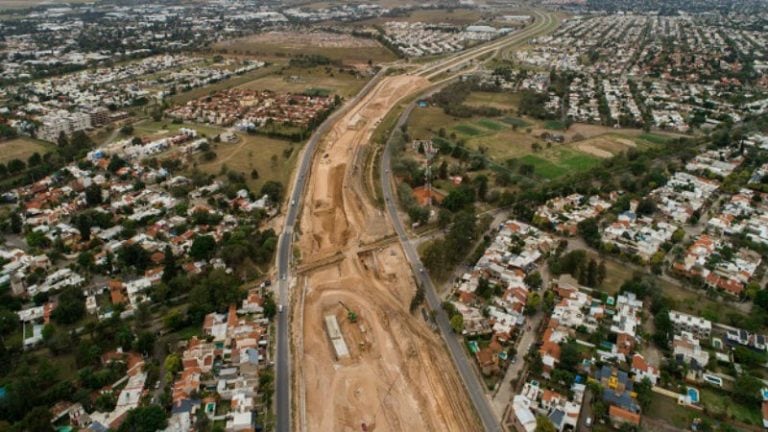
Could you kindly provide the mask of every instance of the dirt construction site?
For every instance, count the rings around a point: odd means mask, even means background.
[[[362,191],[363,163],[358,156],[362,147],[368,145],[374,128],[400,98],[427,87],[430,82],[418,76],[396,76],[383,79],[347,113],[341,117],[321,143],[313,162],[299,226],[300,272],[293,283],[292,362],[294,377],[292,394],[296,429],[303,431],[446,431],[468,431],[481,429],[460,379],[438,333],[418,314],[411,314],[408,307],[416,290],[409,265],[384,213],[373,205]]]

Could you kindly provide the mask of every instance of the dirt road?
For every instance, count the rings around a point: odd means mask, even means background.
[[[371,252],[358,253],[361,246],[391,234],[391,228],[383,213],[368,202],[361,190],[362,166],[355,166],[355,156],[361,147],[367,145],[375,125],[402,97],[428,87],[429,81],[416,75],[384,78],[358,105],[338,121],[321,146],[313,163],[300,225],[299,247],[304,262],[341,252],[345,258],[300,276],[294,292],[293,313],[304,318],[293,322],[295,386],[293,391],[297,429],[314,431],[407,430],[441,431],[446,430],[480,430],[479,425],[460,380],[440,339],[418,315],[411,315],[407,308],[416,289],[400,245],[392,244]],[[350,355],[338,360],[325,329],[324,318],[335,314]],[[357,316],[356,320],[350,318],[349,309]]]

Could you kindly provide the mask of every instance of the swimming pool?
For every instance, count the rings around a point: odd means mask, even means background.
[[[699,395],[699,391],[696,389],[688,386],[687,393],[691,403],[698,404],[700,399]]]

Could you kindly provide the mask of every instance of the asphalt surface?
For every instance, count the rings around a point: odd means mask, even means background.
[[[355,96],[325,120],[311,136],[304,150],[287,205],[289,206],[277,249],[278,303],[281,307],[277,317],[276,328],[277,343],[275,360],[276,376],[276,432],[287,432],[291,431],[291,394],[290,335],[289,331],[290,319],[289,294],[290,270],[293,253],[292,245],[294,229],[305,192],[306,183],[317,146],[336,121],[368,94],[386,72],[385,67]],[[388,177],[390,161],[389,145],[383,154],[380,175],[388,212],[414,272],[416,280],[424,286],[428,305],[437,312],[436,321],[477,412],[486,431],[500,431],[499,424],[489,404],[482,386],[458,340],[453,334],[439,298],[430,278],[424,270],[417,253],[409,241],[393,200],[392,189]],[[552,22],[552,16],[534,12],[538,21],[529,28],[488,45],[481,45],[469,51],[464,51],[428,67],[426,71],[430,76],[442,71],[454,69],[480,55],[507,45],[520,42],[547,28]],[[415,105],[411,104],[398,119],[398,127],[404,123]]]

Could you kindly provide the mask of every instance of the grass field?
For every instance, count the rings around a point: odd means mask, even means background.
[[[524,156],[520,161],[533,165],[535,169],[535,174],[548,179],[553,179],[568,174],[582,172],[590,169],[599,164],[599,158],[574,150],[569,147],[559,147],[545,150],[541,153],[535,155],[531,154]]]
[[[526,122],[526,121],[519,118],[506,116],[508,117],[502,117],[501,121],[514,127],[515,126],[520,128],[524,128],[530,126],[530,123]]]
[[[239,141],[235,143],[212,143],[212,150],[216,152],[217,156],[213,161],[205,162],[199,161],[197,168],[205,172],[216,175],[221,174],[223,164],[229,169],[242,173],[245,177],[248,185],[253,191],[257,191],[267,180],[273,180],[281,182],[286,186],[295,165],[297,156],[301,149],[301,144],[261,136],[238,133]],[[213,137],[222,133],[224,129],[212,126],[188,123],[180,124],[174,124],[170,122],[157,122],[146,120],[134,124],[134,135],[139,136],[146,136],[159,137],[170,135],[182,127],[194,129],[199,133],[208,137]],[[259,175],[258,179],[252,179],[250,174],[255,168]],[[290,154],[286,157],[285,152],[291,148]]]
[[[50,151],[54,148],[54,145],[46,142],[24,137],[0,142],[0,163],[6,163],[14,159],[18,159],[23,161],[26,163],[29,157],[36,152],[42,155]]]
[[[566,126],[564,122],[559,120],[548,120],[544,122],[544,128],[552,130],[565,130]]]
[[[693,418],[702,416],[700,412],[678,405],[676,401],[671,398],[659,395],[653,397],[650,405],[643,415],[661,420],[681,430],[688,430],[692,422]]]
[[[520,99],[520,93],[496,92],[472,92],[465,102],[466,104],[470,106],[491,107],[503,110],[512,110],[518,107]]]
[[[737,403],[726,393],[708,388],[704,387],[700,389],[702,404],[706,407],[708,411],[715,415],[724,415],[737,421],[753,425],[762,425],[762,417],[759,406],[750,407]]]
[[[370,61],[375,64],[393,61],[397,59],[396,55],[388,49],[372,39],[357,38],[352,36],[322,33],[269,32],[246,37],[220,42],[213,46],[215,50],[224,50],[228,53],[245,54],[256,56],[261,59],[285,59],[302,54],[307,55],[321,55],[348,65],[366,64]]]
[[[477,121],[477,124],[489,130],[498,131],[502,130],[505,126],[496,122],[496,121],[488,119],[482,119]]]
[[[307,69],[286,67],[278,73],[269,74],[250,81],[239,84],[240,88],[264,90],[270,90],[278,92],[289,92],[298,93],[313,89],[325,90],[330,94],[338,94],[343,97],[348,98],[355,95],[367,83],[367,78],[359,78],[352,74],[334,69],[329,72],[323,67],[311,68]]]
[[[236,143],[216,143],[212,148],[217,154],[216,160],[198,164],[198,169],[216,175],[220,173],[224,164],[229,169],[242,173],[245,177],[248,185],[253,191],[258,191],[263,184],[269,180],[280,181],[286,188],[302,145],[282,140],[278,140],[256,135],[238,134],[240,141]],[[252,179],[250,173],[255,168],[259,175],[259,179]],[[290,154],[286,159],[284,151],[292,149]]]
[[[414,110],[409,123],[409,132],[412,137],[419,139],[428,138],[436,134],[439,128],[445,128],[446,132],[455,134],[458,139],[465,139],[468,148],[478,151],[482,150],[487,156],[497,163],[501,163],[511,158],[519,158],[521,162],[533,165],[536,175],[548,179],[556,178],[566,174],[587,170],[598,164],[600,159],[569,144],[557,144],[534,153],[531,144],[538,143],[546,147],[535,135],[522,129],[518,126],[530,124],[521,119],[511,118],[494,119],[482,118],[459,119],[446,115],[440,108],[430,107]],[[514,128],[510,123],[518,125]]]
[[[157,122],[150,120],[144,120],[133,124],[135,136],[164,137],[176,132],[181,128],[188,128],[195,129],[200,134],[209,137],[213,137],[223,132],[223,129],[213,126],[189,123],[175,124],[169,120]]]
[[[664,144],[668,142],[672,137],[651,133],[644,133],[640,135],[639,134],[638,138],[649,142],[655,144]]]
[[[460,124],[452,128],[456,131],[462,134],[471,137],[481,136],[484,132],[481,130],[468,124]]]

